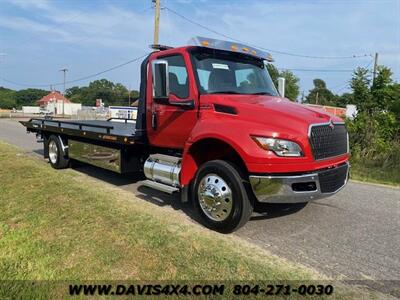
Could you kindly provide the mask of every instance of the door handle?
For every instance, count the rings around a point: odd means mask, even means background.
[[[152,128],[155,130],[157,127],[157,112],[153,111],[155,112],[152,112],[152,122],[151,120]]]

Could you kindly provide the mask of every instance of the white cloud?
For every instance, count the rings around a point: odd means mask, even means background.
[[[50,2],[47,0],[3,0],[23,9],[29,9],[34,8],[39,9],[46,10],[50,9]]]
[[[47,32],[57,34],[63,34],[64,32],[53,27],[49,25],[21,17],[1,17],[0,20],[0,27],[16,30],[34,32]]]
[[[37,38],[38,41],[65,43],[65,46],[83,47],[83,48],[96,46],[116,48],[117,47],[130,47],[138,49],[143,49],[143,45],[149,44],[149,40],[152,30],[152,16],[145,14],[123,10],[113,6],[108,6],[101,10],[93,10],[83,13],[74,10],[66,11],[61,11],[55,8],[51,8],[46,14],[42,14],[41,21],[36,21],[31,18],[7,16],[0,16],[0,27],[6,28],[25,33],[40,34]]]

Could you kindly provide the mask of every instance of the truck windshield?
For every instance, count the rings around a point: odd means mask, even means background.
[[[196,70],[199,88],[201,94],[244,94],[265,95],[278,96],[278,93],[268,72],[264,61],[247,55],[225,51],[205,48],[198,48],[192,51],[193,63]]]

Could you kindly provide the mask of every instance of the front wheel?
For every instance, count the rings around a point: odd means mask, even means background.
[[[201,166],[197,172],[193,187],[194,204],[203,224],[209,228],[224,233],[233,232],[245,224],[249,219],[253,210],[253,204],[248,195],[248,190],[245,185],[245,179],[241,174],[238,168],[234,165],[228,162],[220,160],[214,160],[208,162]]]

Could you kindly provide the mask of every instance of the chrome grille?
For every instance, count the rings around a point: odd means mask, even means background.
[[[348,139],[347,132],[346,128],[344,124],[324,124],[316,124],[310,126],[309,138],[313,154],[315,160],[319,160],[344,154],[348,152]]]

